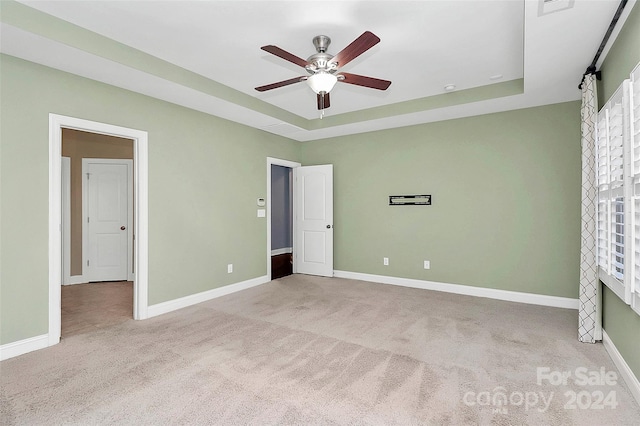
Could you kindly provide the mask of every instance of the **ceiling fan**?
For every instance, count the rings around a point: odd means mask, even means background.
[[[324,35],[318,35],[312,39],[317,52],[305,60],[286,51],[274,45],[263,46],[261,49],[304,68],[311,75],[298,77],[254,88],[258,91],[262,92],[304,81],[308,83],[311,88],[317,95],[317,106],[320,111],[330,107],[329,93],[333,88],[337,81],[341,82],[385,91],[392,81],[343,72],[339,72],[339,69],[368,50],[381,41],[379,37],[370,32],[366,31],[340,52],[334,56],[326,52],[332,39]]]

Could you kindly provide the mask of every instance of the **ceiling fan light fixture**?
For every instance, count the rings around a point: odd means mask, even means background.
[[[321,94],[328,93],[332,90],[337,81],[337,76],[326,72],[321,71],[312,75],[307,79],[307,83],[312,90],[317,94]]]

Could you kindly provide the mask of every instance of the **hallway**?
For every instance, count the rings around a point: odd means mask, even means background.
[[[62,298],[61,302],[62,312],[62,319],[61,336],[64,338],[92,331],[97,329],[122,323],[133,319],[133,282],[129,281],[103,282],[62,286]]]

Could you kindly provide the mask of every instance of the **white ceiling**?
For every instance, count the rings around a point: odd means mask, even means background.
[[[579,99],[578,84],[582,73],[592,60],[619,2],[615,0],[556,0],[553,6],[560,11],[543,10],[541,0],[473,1],[134,1],[20,1],[28,6],[111,39],[99,41],[65,39],[64,32],[42,31],[32,22],[21,22],[19,18],[2,19],[2,52],[226,118],[302,141]],[[390,80],[392,84],[386,92],[340,83],[331,93],[331,107],[320,122],[313,92],[304,82],[261,93],[255,87],[305,74],[305,70],[259,49],[271,43],[304,59],[316,52],[310,40],[320,33],[332,38],[329,53],[335,54],[368,29],[380,37],[382,42],[345,66],[344,71]],[[485,100],[457,104],[442,97],[445,85],[454,84],[464,100],[465,90],[524,78],[524,92],[505,97],[485,96]],[[126,50],[115,41],[207,78],[193,84],[184,82],[194,80],[176,73],[161,72],[163,61],[142,61],[134,54],[117,56]],[[410,100],[432,100],[429,106],[405,108]],[[363,110],[378,107],[375,114]]]

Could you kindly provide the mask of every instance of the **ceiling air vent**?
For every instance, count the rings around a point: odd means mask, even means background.
[[[573,8],[575,0],[539,0],[538,16],[541,16],[556,12],[567,10]]]

